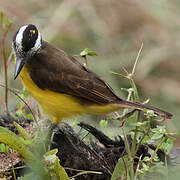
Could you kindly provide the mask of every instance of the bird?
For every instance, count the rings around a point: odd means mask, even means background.
[[[51,120],[55,125],[59,124],[62,119],[84,114],[96,114],[94,115],[106,114],[126,108],[130,108],[144,111],[143,110],[145,109],[154,111],[155,114],[167,119],[171,119],[173,115],[170,113],[152,106],[145,105],[141,103],[128,101],[123,99],[116,95],[114,91],[110,86],[110,85],[103,80],[95,73],[76,59],[62,50],[43,40],[40,32],[36,26],[32,24],[27,25],[24,25],[14,34],[12,42],[12,47],[15,57],[15,64],[14,79],[16,79],[19,75],[23,85],[41,106],[44,112]]]

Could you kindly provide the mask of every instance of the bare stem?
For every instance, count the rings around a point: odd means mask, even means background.
[[[130,164],[130,173],[129,171],[130,176],[130,180],[133,180],[134,174],[134,167],[133,169],[134,160],[132,156],[129,144],[129,142],[126,135],[124,128],[123,126],[122,129],[122,130],[124,138],[125,145],[128,156],[128,157]]]
[[[8,86],[7,71],[7,63],[5,49],[5,41],[7,33],[8,32],[6,28],[5,30],[4,28],[2,36],[1,49],[3,58],[4,70],[4,74],[5,88],[5,113],[8,114]]]
[[[151,157],[148,163],[149,166],[150,162],[151,164],[157,152],[160,148],[163,143],[166,139],[166,137],[163,137],[159,143],[154,151],[154,152]]]
[[[139,59],[139,57],[143,48],[143,43],[142,43],[138,53],[136,57],[136,59],[132,70],[131,74],[134,75],[137,64],[137,63]]]

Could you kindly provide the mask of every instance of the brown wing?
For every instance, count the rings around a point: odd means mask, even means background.
[[[33,57],[31,61],[29,61],[28,66],[30,70],[30,74],[33,81],[42,89],[48,89],[54,91],[72,95],[80,97],[93,103],[103,104],[114,103],[120,100],[114,93],[110,86],[101,79],[94,73],[80,64],[77,60],[69,56],[63,51],[54,47],[44,41],[44,46],[42,50],[37,54]]]

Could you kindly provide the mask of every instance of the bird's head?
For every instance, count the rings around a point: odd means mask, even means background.
[[[14,53],[16,56],[16,65],[14,75],[14,79],[16,79],[25,63],[41,49],[42,43],[42,38],[40,33],[36,27],[35,25],[29,24],[30,25],[25,25],[20,28],[15,34],[13,38],[12,47],[13,47]]]

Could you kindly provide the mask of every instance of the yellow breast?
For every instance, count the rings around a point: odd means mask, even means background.
[[[86,105],[81,103],[78,98],[75,97],[67,94],[54,92],[49,90],[43,90],[38,87],[33,81],[30,76],[27,68],[25,64],[20,74],[20,77],[22,82],[25,87],[36,100],[38,101],[42,108],[45,113],[50,117],[54,124],[58,124],[62,119],[63,118],[70,117],[75,115],[84,114],[106,114],[119,109],[119,107],[111,104],[112,105],[95,105],[97,104],[91,105]]]
[[[32,80],[30,76],[26,67],[27,66],[24,66],[20,74],[20,77],[22,82],[25,87],[30,93],[39,103],[46,114],[50,117],[52,121],[56,124],[60,122],[62,118],[67,117],[69,117],[73,115],[76,115],[84,113],[84,109],[81,104],[77,101],[77,99],[70,95],[65,94],[61,93],[57,93],[52,91],[47,90],[43,90],[38,87]]]

